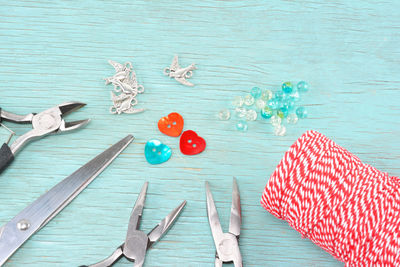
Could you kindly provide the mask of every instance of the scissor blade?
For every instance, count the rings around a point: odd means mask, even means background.
[[[169,229],[175,221],[181,212],[183,208],[186,204],[186,201],[184,201],[170,213],[154,228],[150,231],[148,235],[149,241],[148,248],[149,248],[163,236]]]
[[[139,228],[145,201],[147,189],[148,187],[148,182],[146,182],[142,187],[141,191],[136,201],[130,217],[127,234],[126,238],[126,242],[128,242]]]
[[[231,213],[230,217],[229,232],[233,234],[238,237],[240,234],[240,230],[242,221],[241,208],[240,200],[240,196],[237,183],[235,176],[233,179],[232,200]]]
[[[27,207],[1,228],[2,232],[0,238],[0,266],[4,264],[9,257],[32,235],[44,226],[66,206],[95,178],[124,150],[133,139],[133,135],[129,135],[106,150],[59,183]]]

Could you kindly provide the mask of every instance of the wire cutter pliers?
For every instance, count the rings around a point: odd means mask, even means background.
[[[222,266],[223,263],[229,263],[233,262],[235,267],[241,267],[243,266],[241,254],[239,247],[239,238],[242,219],[241,212],[240,197],[236,179],[233,178],[232,202],[229,229],[229,233],[223,233],[216,207],[207,180],[206,183],[207,213],[212,234],[216,248],[215,263],[216,267]]]
[[[175,221],[181,212],[187,201],[184,201],[169,214],[154,228],[147,234],[139,230],[141,218],[145,200],[148,183],[147,181],[143,186],[132,211],[129,222],[128,229],[125,241],[114,253],[104,260],[95,264],[87,266],[84,265],[79,267],[106,267],[111,266],[114,264],[123,256],[133,263],[134,261],[134,266],[137,267],[143,266],[147,250],[163,236],[168,231],[170,227]]]
[[[0,124],[3,120],[16,123],[27,124],[32,124],[32,129],[18,138],[8,147],[8,142],[4,143],[0,149],[0,173],[12,162],[17,152],[27,143],[34,139],[43,137],[49,134],[55,133],[59,133],[76,129],[86,125],[89,121],[89,119],[70,122],[65,122],[63,118],[66,115],[86,105],[86,104],[78,102],[67,102],[48,109],[37,114],[33,113],[24,116],[18,115],[5,111],[0,108]]]

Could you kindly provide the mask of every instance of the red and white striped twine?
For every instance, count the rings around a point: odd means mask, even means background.
[[[391,177],[369,165],[362,163],[358,158],[323,135],[314,131],[308,131],[294,143],[286,153],[269,180],[262,195],[261,203],[264,208],[278,218],[285,220],[305,238],[306,237],[341,261],[345,262],[347,266],[400,266],[400,182],[398,177]]]

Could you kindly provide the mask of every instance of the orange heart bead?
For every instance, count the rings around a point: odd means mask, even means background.
[[[184,123],[183,117],[178,113],[174,112],[165,117],[162,117],[158,122],[158,127],[160,131],[161,132],[169,136],[174,137],[178,137],[181,133],[183,129]]]

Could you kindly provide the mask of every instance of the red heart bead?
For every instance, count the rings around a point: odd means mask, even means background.
[[[201,153],[205,149],[206,145],[206,141],[195,132],[191,130],[188,130],[184,132],[183,133],[180,139],[180,149],[183,154],[188,155],[193,155]]]
[[[178,137],[181,133],[183,129],[184,123],[183,117],[178,113],[174,112],[165,117],[162,117],[158,122],[158,127],[160,131],[161,132],[169,136],[174,137]]]

